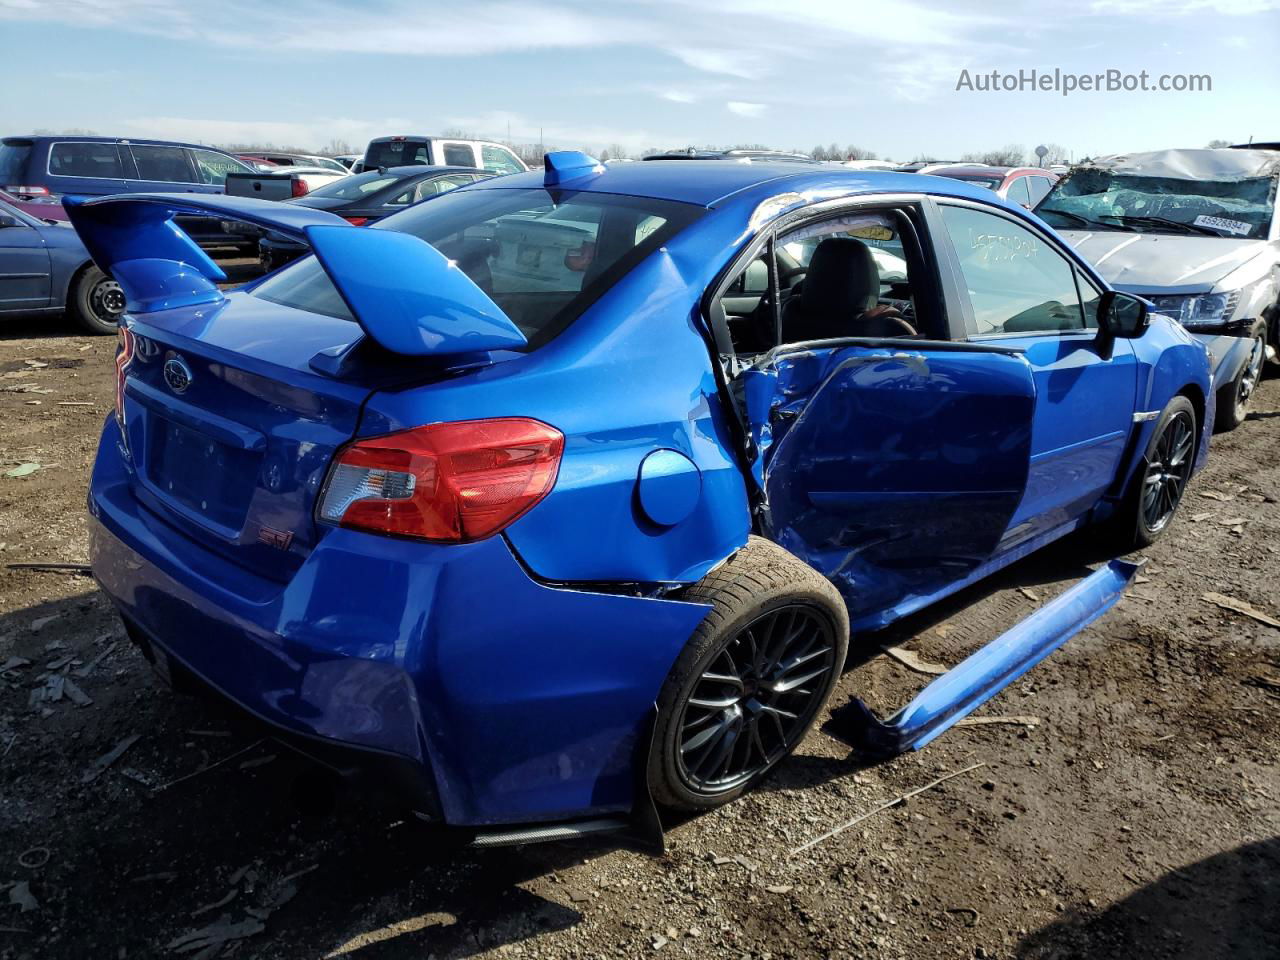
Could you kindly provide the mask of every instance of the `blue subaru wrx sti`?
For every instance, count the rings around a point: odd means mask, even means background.
[[[1032,214],[955,180],[762,163],[672,161],[604,167],[581,153],[549,154],[545,171],[490,180],[434,198],[366,229],[319,211],[235,198],[161,194],[88,199],[70,212],[94,258],[125,290],[116,411],[105,423],[90,490],[93,571],[139,644],[169,676],[209,688],[272,726],[277,736],[337,767],[378,767],[405,784],[422,816],[523,841],[596,828],[653,808],[707,809],[736,797],[792,751],[827,703],[854,634],[898,619],[1086,524],[1105,525],[1120,551],[1149,543],[1169,525],[1189,478],[1206,457],[1214,398],[1204,347],[1137,298],[1115,292]],[[855,701],[843,721],[862,747],[882,754],[920,746],[1019,676],[1114,603],[1135,569],[1117,561],[1103,567],[928,686],[895,716],[881,719]],[[188,213],[243,220],[307,242],[314,254],[228,294],[219,268],[171,222]]]

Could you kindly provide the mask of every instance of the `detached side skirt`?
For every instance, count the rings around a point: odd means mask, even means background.
[[[1139,565],[1115,559],[1077,584],[925,687],[913,700],[887,720],[881,720],[866,704],[857,699],[836,711],[830,725],[831,731],[857,748],[872,755],[886,757],[922,747],[1012,683],[1115,605],[1139,569]]]

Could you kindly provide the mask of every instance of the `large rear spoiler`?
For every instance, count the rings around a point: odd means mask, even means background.
[[[86,199],[65,198],[68,214],[95,263],[121,285],[129,313],[139,314],[224,300],[217,284],[228,279],[220,267],[173,221],[178,214],[247,222],[309,245],[366,335],[390,351],[408,355],[448,355],[526,346],[526,338],[498,306],[463,272],[427,242],[408,234],[353,226],[334,214],[297,205],[221,195],[137,194]]]

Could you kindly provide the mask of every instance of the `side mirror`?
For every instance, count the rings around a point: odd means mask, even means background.
[[[1099,329],[1104,329],[1117,338],[1131,339],[1142,337],[1149,325],[1149,302],[1139,297],[1116,291],[1106,291],[1099,300],[1097,321]]]
[[[1098,336],[1096,340],[1100,354],[1109,360],[1115,339],[1136,339],[1144,334],[1150,322],[1148,301],[1130,294],[1109,290],[1100,297],[1097,309]]]
[[[23,226],[22,222],[14,216],[7,214],[0,214],[0,228]]]

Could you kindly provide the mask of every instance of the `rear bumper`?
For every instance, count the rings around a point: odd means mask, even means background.
[[[107,419],[90,488],[91,563],[98,581],[132,628],[218,694],[289,735],[417,768],[427,789],[417,791],[448,824],[475,825],[552,820],[630,810],[634,795],[634,756],[652,703],[681,648],[708,608],[680,602],[552,588],[530,579],[501,537],[465,546],[431,545],[331,528],[286,585],[263,580],[198,544],[143,508],[130,491],[128,468],[117,450],[118,428]]]

